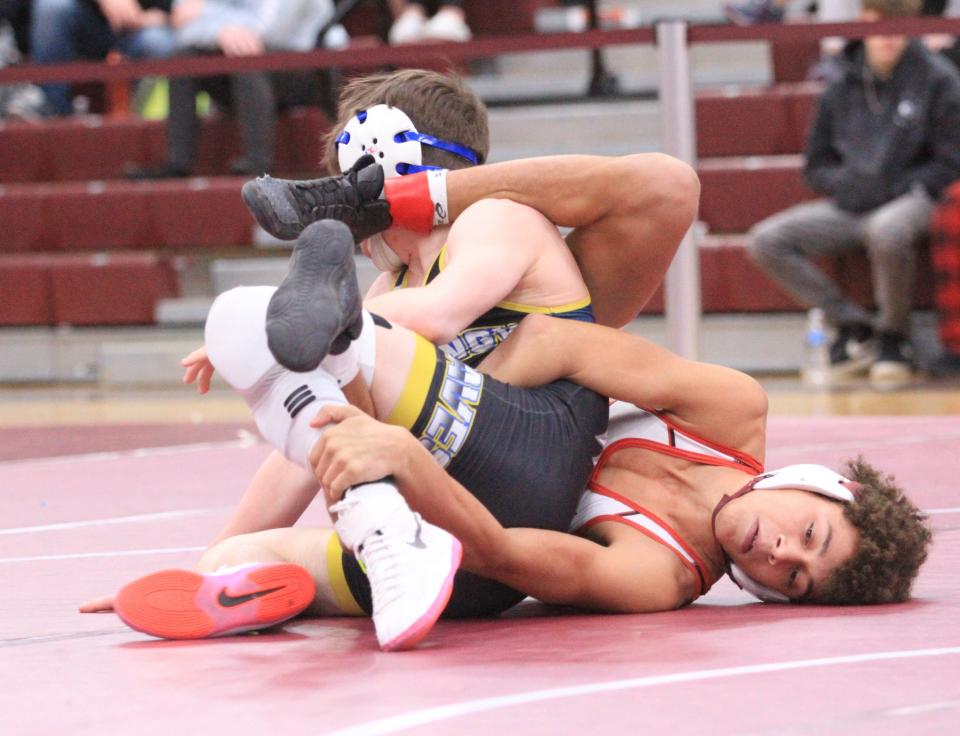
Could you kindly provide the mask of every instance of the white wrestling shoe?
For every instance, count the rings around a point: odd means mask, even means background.
[[[353,497],[353,490],[331,508],[338,516],[335,527],[344,545],[352,549],[363,566],[370,584],[373,609],[372,616],[380,648],[384,651],[397,651],[413,647],[425,637],[444,610],[451,594],[455,575],[462,557],[462,546],[456,538],[444,530],[428,523],[408,508],[393,508],[388,519],[370,532],[369,524],[373,502],[361,496]],[[379,507],[373,515],[379,515]]]

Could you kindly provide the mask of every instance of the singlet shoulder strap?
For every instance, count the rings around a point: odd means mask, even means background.
[[[636,530],[673,551],[684,566],[693,573],[698,582],[699,589],[698,596],[706,593],[715,581],[703,559],[682,538],[669,524],[637,503],[591,480],[589,488],[582,496],[572,526],[572,532],[581,534],[593,526],[602,522],[609,521],[626,525]]]
[[[636,407],[640,414],[632,421],[630,429],[636,430],[623,437],[616,438],[606,446],[595,468],[594,477],[600,472],[615,452],[628,448],[638,448],[685,459],[702,464],[734,468],[753,475],[763,472],[763,464],[746,453],[711,441],[680,427],[666,416],[664,412],[646,408]]]

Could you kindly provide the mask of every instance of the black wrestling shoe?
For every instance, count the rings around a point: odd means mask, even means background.
[[[295,372],[305,372],[315,369],[328,354],[341,354],[362,331],[361,301],[354,263],[354,240],[346,224],[331,220],[323,220],[309,226],[303,231],[294,247],[288,274],[271,299],[268,307],[266,325],[269,348],[278,363]]]
[[[384,180],[383,170],[368,154],[358,160],[351,169],[341,175],[303,181],[278,179],[265,176],[246,182],[242,189],[242,196],[247,207],[258,223],[266,232],[282,240],[295,240],[307,226],[320,220],[331,219],[348,224],[357,242],[387,229],[392,222],[388,203],[380,198]]]

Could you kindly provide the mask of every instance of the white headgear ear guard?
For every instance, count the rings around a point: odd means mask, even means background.
[[[379,104],[357,113],[347,124],[336,140],[339,165],[342,171],[347,171],[362,155],[369,154],[382,166],[386,179],[441,167],[422,165],[422,146],[426,145],[452,153],[474,164],[478,164],[479,158],[475,152],[465,146],[418,132],[409,116],[398,108],[383,104]]]
[[[812,464],[796,464],[762,474],[758,476],[735,496],[755,490],[792,489],[806,490],[837,500],[849,503],[855,501],[861,487],[859,483],[852,481],[822,465]],[[751,578],[731,561],[728,561],[728,571],[731,578],[739,587],[765,602],[789,603],[789,597],[757,582]],[[729,500],[734,497],[727,497],[719,503],[714,515]]]

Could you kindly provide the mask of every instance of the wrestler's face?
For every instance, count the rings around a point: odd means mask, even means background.
[[[718,540],[731,560],[752,579],[795,600],[814,598],[835,569],[852,557],[858,542],[858,532],[844,515],[842,503],[808,491],[788,489],[771,490],[755,490],[731,501],[717,514],[715,527]]]

